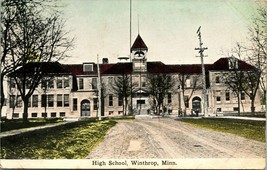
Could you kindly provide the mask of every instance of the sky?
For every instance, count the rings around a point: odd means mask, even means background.
[[[142,38],[148,47],[147,61],[161,61],[166,64],[199,64],[200,60],[198,51],[194,50],[199,46],[199,40],[196,32],[200,25],[201,28],[203,46],[208,48],[203,54],[208,56],[204,58],[204,63],[212,63],[222,57],[227,57],[226,55],[237,42],[243,43],[247,42],[248,27],[251,23],[251,19],[256,16],[257,9],[262,6],[267,6],[266,0],[132,0],[131,25],[131,32],[130,29],[130,0],[63,0],[59,1],[64,5],[62,18],[66,19],[66,30],[70,31],[69,36],[75,38],[74,48],[69,53],[70,57],[61,62],[72,64],[80,64],[84,62],[97,62],[97,54],[100,59],[105,58],[109,58],[109,63],[117,63],[119,56],[129,56],[130,52],[130,41],[132,45],[139,32]]]

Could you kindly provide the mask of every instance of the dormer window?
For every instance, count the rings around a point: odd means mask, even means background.
[[[238,69],[238,61],[235,57],[231,56],[233,57],[228,58],[228,65],[230,70],[234,69]]]
[[[93,64],[83,64],[83,71],[86,72],[92,72],[93,70]]]

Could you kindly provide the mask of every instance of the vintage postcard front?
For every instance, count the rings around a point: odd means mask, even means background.
[[[266,154],[266,110],[267,2],[262,0],[141,0],[1,0],[1,84],[0,88],[1,122],[1,168],[6,169],[161,169],[264,169]]]

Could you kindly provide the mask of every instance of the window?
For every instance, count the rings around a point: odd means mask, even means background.
[[[169,104],[172,103],[172,94],[170,93],[168,93],[168,102]]]
[[[241,100],[245,100],[245,92],[241,92]]]
[[[54,80],[52,79],[50,79],[48,83],[48,87],[50,88],[54,88]]]
[[[113,95],[111,93],[109,96],[109,106],[113,106]]]
[[[221,77],[217,76],[215,78],[215,83],[218,84],[220,83],[220,78]]]
[[[51,112],[51,117],[56,117],[56,112]]]
[[[30,89],[32,86],[32,84],[30,80],[26,80],[25,86],[26,84],[26,89]]]
[[[93,70],[93,64],[84,64],[83,67],[83,71],[86,72],[92,72]]]
[[[70,79],[66,78],[64,80],[64,88],[70,87],[69,86],[69,80]]]
[[[79,78],[79,89],[84,89],[84,83],[83,78]]]
[[[13,118],[19,118],[19,113],[14,113],[13,116]]]
[[[47,97],[44,93],[42,96],[41,94],[41,107],[46,107],[47,105]]]
[[[33,113],[32,112],[31,117],[36,118],[37,117],[37,113]]]
[[[93,108],[94,110],[98,110],[98,98],[93,98]]]
[[[233,111],[238,111],[239,110],[238,107],[233,107]]]
[[[118,111],[119,116],[120,115],[123,115],[123,111]]]
[[[57,88],[60,88],[58,89],[62,88],[62,79],[57,79]]]
[[[188,96],[184,96],[184,101],[186,109],[187,108],[189,108],[189,97]]]
[[[145,104],[145,100],[137,100],[137,104]]]
[[[10,78],[10,88],[15,88],[16,87],[16,83],[14,78]]]
[[[186,86],[187,88],[191,87],[191,80],[190,79],[186,79]]]
[[[15,106],[15,95],[10,95],[10,100],[9,105],[10,103],[10,108],[14,108]]]
[[[216,110],[217,112],[221,112],[223,110],[221,108],[217,108]]]
[[[221,102],[221,98],[222,97],[218,96],[217,95],[216,100],[219,104]]]
[[[123,104],[123,99],[122,95],[119,95],[118,100],[118,106],[122,106]]]
[[[65,112],[60,112],[60,117],[65,117]]]
[[[229,69],[238,69],[238,61],[235,57],[231,56],[233,57],[228,58],[228,63]]]
[[[48,95],[48,107],[54,107],[54,95]]]
[[[146,87],[146,82],[142,82],[142,87]]]
[[[63,102],[62,98],[62,94],[57,94],[57,107],[62,107],[62,102]]]
[[[77,111],[77,98],[73,98],[73,111]]]
[[[97,89],[97,78],[92,78],[92,84],[91,82],[92,86],[92,89]]]
[[[43,89],[47,89],[47,81],[46,80],[42,80],[41,83],[41,88]]]
[[[219,103],[221,102],[221,91],[220,90],[216,90],[216,102]]]
[[[33,98],[29,97],[28,102],[28,107],[30,108],[32,103],[31,100]]]
[[[109,84],[113,84],[113,82],[114,78],[112,77],[108,77],[108,82]]]
[[[69,94],[64,94],[64,107],[69,107]]]
[[[42,117],[46,117],[45,118],[47,117],[47,113],[42,113]]]
[[[225,97],[226,101],[230,101],[230,92],[228,91],[225,92]]]
[[[38,107],[38,95],[33,95],[32,98],[32,107]]]
[[[18,107],[22,107],[22,100],[21,96],[17,96],[16,100],[15,98],[16,102],[15,100],[15,105]]]
[[[113,115],[113,112],[115,111],[109,111],[109,115]]]

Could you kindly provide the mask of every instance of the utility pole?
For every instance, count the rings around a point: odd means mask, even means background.
[[[202,27],[200,26],[197,31],[196,33],[198,34],[199,40],[199,48],[195,48],[195,50],[199,50],[201,60],[202,72],[202,79],[203,93],[202,108],[204,115],[204,117],[208,115],[206,115],[207,113],[207,97],[206,82],[205,69],[204,65],[204,61],[203,57],[208,57],[203,55],[204,50],[205,50],[209,49],[206,47],[202,47],[203,43],[202,44],[201,33],[200,28]],[[199,57],[198,55],[197,57]]]
[[[102,109],[101,102],[101,88],[102,90],[101,85],[100,73],[99,62],[99,57],[97,54],[97,65],[98,79],[97,78],[98,82],[97,80],[98,92],[98,117],[100,121],[101,119],[101,107]]]
[[[131,51],[131,47],[132,43],[131,45],[132,41],[131,43],[132,29],[131,31],[132,23],[132,0],[130,0],[130,46],[129,50],[130,54],[129,53],[130,59],[130,63],[132,63]],[[130,104],[131,105],[130,108],[130,112],[132,115],[133,111],[133,98],[132,83],[133,85],[132,80],[132,73],[130,73],[130,79],[131,89]],[[133,70],[133,65],[132,68]]]

